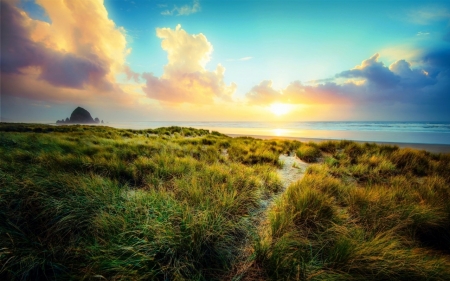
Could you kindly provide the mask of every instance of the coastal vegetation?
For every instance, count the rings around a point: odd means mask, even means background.
[[[231,138],[218,132],[200,129],[173,127],[143,130],[117,129],[101,126],[59,126],[0,123],[0,280],[7,280],[270,280],[450,280],[450,154],[437,154],[392,146],[339,141],[308,143],[286,140],[263,140],[246,137]],[[310,164],[303,179],[293,183],[285,189],[277,171],[284,164],[279,159],[280,154],[293,154]]]

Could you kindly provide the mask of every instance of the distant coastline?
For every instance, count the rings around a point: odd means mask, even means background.
[[[143,129],[175,126],[188,127],[218,131],[224,134],[233,135],[249,135],[257,137],[265,137],[263,136],[290,138],[321,139],[330,139],[339,140],[344,139],[362,142],[393,143],[430,144],[450,145],[450,122],[376,122],[372,121],[368,122],[357,121],[345,122],[208,122],[156,121],[154,122],[112,122],[107,125],[111,127],[127,129]]]
[[[412,148],[420,150],[424,150],[435,153],[450,153],[450,130],[441,130],[441,132],[409,132],[405,131],[401,132],[360,131],[316,130],[305,130],[281,129],[264,127],[264,124],[273,124],[282,125],[283,123],[277,122],[186,122],[163,121],[159,122],[120,122],[103,124],[93,123],[84,124],[82,123],[65,123],[61,124],[51,123],[44,123],[48,125],[83,125],[106,126],[115,128],[140,130],[174,126],[197,128],[220,132],[231,137],[247,136],[262,139],[279,139],[298,140],[304,142],[321,142],[331,140],[349,140],[361,143],[375,143],[385,145],[395,145],[401,148]],[[335,123],[338,127],[343,125],[338,123],[349,123],[347,122],[295,122],[296,123],[317,123]],[[425,126],[431,122],[411,122],[416,127],[421,124]],[[442,128],[450,127],[450,123],[444,123],[440,122]],[[13,122],[0,122],[5,123],[18,124]],[[363,121],[358,123],[365,125]],[[290,121],[291,127],[294,122]],[[246,125],[251,125],[248,127],[243,127]],[[234,124],[234,127],[229,126]],[[282,135],[287,132],[288,134]]]
[[[401,148],[411,148],[419,150],[425,150],[434,153],[450,153],[450,144],[437,144],[419,143],[397,142],[385,142],[363,141],[359,141],[351,140],[357,143],[375,143],[381,145],[393,145],[397,146]],[[303,142],[321,142],[333,140],[340,141],[337,139],[329,139],[311,138],[291,137],[287,137],[279,136],[281,137],[273,136],[251,135],[229,134],[225,134],[231,137],[238,137],[247,136],[255,138],[264,139],[278,139],[297,140]]]

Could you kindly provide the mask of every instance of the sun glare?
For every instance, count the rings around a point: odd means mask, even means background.
[[[274,114],[278,116],[284,115],[290,112],[291,108],[291,106],[287,104],[277,103],[275,103],[270,106],[270,111]]]
[[[287,132],[287,130],[285,129],[277,129],[279,128],[271,130],[273,131],[273,135],[278,136],[285,136]]]

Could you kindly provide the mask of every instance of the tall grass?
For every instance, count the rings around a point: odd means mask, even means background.
[[[306,145],[302,145],[296,150],[296,154],[298,157],[306,162],[316,162],[317,160],[321,155],[321,153],[318,147],[312,143]]]
[[[16,125],[2,124],[0,143],[0,221],[0,274],[3,279],[32,280],[89,279],[93,278],[145,280],[152,279],[220,280],[229,270],[252,230],[250,214],[259,207],[260,200],[278,190],[281,185],[274,172],[275,166],[257,162],[257,168],[223,157],[221,149],[232,146],[239,147],[240,140],[232,140],[216,132],[176,127],[142,131],[113,129],[105,127],[71,126]],[[279,158],[275,152],[272,157]]]
[[[450,280],[450,156],[396,147],[354,143],[349,141],[313,143],[279,140],[262,140],[250,138],[230,138],[217,132],[177,127],[142,130],[127,130],[96,126],[56,126],[0,123],[0,280],[64,280],[69,279],[146,280]],[[293,183],[284,193],[276,170],[283,165],[278,161],[280,154],[295,153],[303,160],[316,163],[310,165],[303,180]]]
[[[249,267],[247,276],[261,276],[273,280],[450,280],[450,211],[450,183],[447,172],[442,168],[448,165],[448,156],[389,146],[381,146],[343,141],[309,145],[306,151],[318,148],[327,154],[322,164],[311,165],[302,181],[292,184],[270,209],[266,223],[255,240],[253,265]]]

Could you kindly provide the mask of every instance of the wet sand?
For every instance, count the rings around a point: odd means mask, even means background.
[[[425,150],[434,153],[450,153],[450,145],[442,144],[436,144],[414,143],[392,142],[381,142],[359,141],[354,142],[361,143],[374,143],[382,145],[395,145],[401,148],[411,148],[421,150]],[[303,142],[310,142],[308,141],[317,142],[321,142],[331,140],[339,141],[340,140],[332,139],[308,138],[293,137],[275,136],[254,135],[234,134],[225,134],[231,137],[240,137],[245,136],[262,139],[280,139],[297,140]]]

